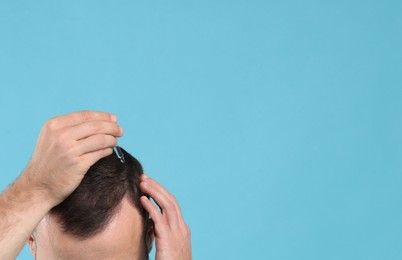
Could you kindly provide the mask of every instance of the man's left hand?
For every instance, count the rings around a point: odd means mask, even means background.
[[[141,196],[141,202],[146,211],[149,213],[154,223],[155,233],[156,254],[155,257],[156,260],[192,260],[191,252],[190,231],[189,226],[185,223],[179,206],[174,196],[156,181],[143,174],[141,178],[141,182],[140,187],[144,194],[149,195],[157,203],[161,210],[160,210],[145,196]]]

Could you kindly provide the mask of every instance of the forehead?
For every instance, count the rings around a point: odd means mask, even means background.
[[[82,240],[74,237],[68,234],[64,233],[54,217],[48,216],[41,222],[37,229],[37,248],[38,260],[41,252],[48,256],[52,255],[61,259],[106,259],[110,258],[119,259],[132,258],[140,254],[144,247],[142,239],[143,229],[142,218],[138,209],[134,207],[127,197],[124,197],[119,207],[118,211],[104,230],[92,237]]]

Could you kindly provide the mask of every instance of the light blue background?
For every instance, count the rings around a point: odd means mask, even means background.
[[[402,259],[402,118],[402,1],[173,1],[145,0],[136,1],[0,1],[0,47],[1,169],[2,173],[0,182],[2,190],[21,173],[32,154],[38,133],[45,120],[57,115],[84,109],[109,111],[118,115],[126,134],[119,143],[142,162],[147,173],[161,182],[177,197],[192,231],[194,259]],[[32,259],[26,248],[17,259]]]

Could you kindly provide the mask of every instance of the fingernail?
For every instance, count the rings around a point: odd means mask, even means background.
[[[111,120],[116,123],[117,123],[118,119],[117,121],[117,116],[112,114],[111,115]]]

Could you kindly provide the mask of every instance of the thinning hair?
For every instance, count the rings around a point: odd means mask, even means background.
[[[114,153],[101,159],[92,166],[88,171],[77,189],[61,203],[53,208],[49,213],[57,218],[64,232],[70,234],[79,239],[85,239],[95,235],[103,231],[116,213],[123,198],[127,196],[131,202],[139,211],[142,216],[143,224],[143,229],[145,229],[145,222],[148,218],[148,214],[143,208],[140,203],[140,198],[142,194],[139,188],[140,177],[143,173],[143,169],[139,161],[121,148],[125,158],[125,162],[123,164]]]

